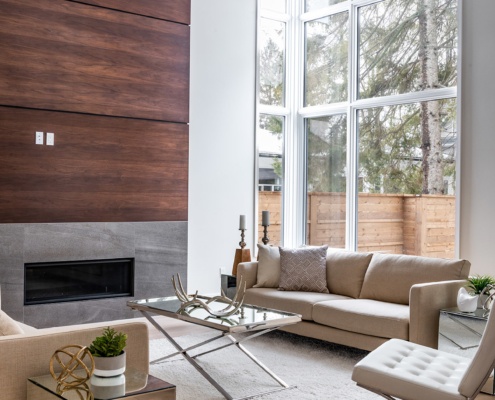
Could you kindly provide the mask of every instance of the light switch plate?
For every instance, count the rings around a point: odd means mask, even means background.
[[[54,133],[50,132],[47,132],[47,135],[46,144],[49,145],[53,146],[54,144]]]
[[[43,145],[44,141],[44,136],[43,132],[37,131],[35,133],[35,144],[39,145]]]

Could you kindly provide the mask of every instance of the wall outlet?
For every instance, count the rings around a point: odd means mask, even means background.
[[[39,145],[43,145],[44,143],[44,136],[43,132],[37,131],[35,133],[35,144]]]
[[[46,144],[49,145],[54,146],[54,133],[51,132],[47,132]]]

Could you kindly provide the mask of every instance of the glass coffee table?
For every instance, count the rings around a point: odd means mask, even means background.
[[[230,400],[234,399],[216,380],[197,363],[196,358],[234,345],[245,354],[256,364],[276,381],[282,387],[263,393],[257,393],[253,396],[243,397],[243,399],[288,388],[289,386],[264,365],[242,345],[242,343],[282,327],[300,322],[302,315],[249,305],[242,305],[237,314],[224,318],[214,317],[202,308],[197,307],[189,308],[185,311],[178,312],[181,307],[181,302],[174,296],[170,297],[128,301],[127,305],[132,309],[140,311],[149,322],[167,338],[176,349],[176,352],[151,362],[156,363],[180,354],[220,392],[225,398]],[[171,336],[168,332],[155,321],[152,314],[167,316],[214,329],[220,331],[218,335],[183,349]],[[229,343],[220,345],[215,348],[191,356],[188,352],[225,337],[231,339]],[[225,307],[225,304],[217,301],[208,305],[219,310]],[[240,332],[250,333],[239,340],[232,335]],[[200,300],[208,301],[209,297],[197,296]]]

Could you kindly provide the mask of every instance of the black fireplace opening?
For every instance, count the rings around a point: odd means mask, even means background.
[[[24,298],[24,304],[29,305],[105,298],[130,296],[134,296],[134,258],[121,258],[117,259],[91,260],[58,262],[25,263]]]

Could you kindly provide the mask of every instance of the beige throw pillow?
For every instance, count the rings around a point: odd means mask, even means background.
[[[24,333],[22,329],[17,323],[17,322],[10,317],[4,312],[0,309],[0,336],[4,336]]]
[[[328,245],[316,247],[308,247],[296,249],[289,249],[279,248],[280,254],[280,269],[281,267],[279,290],[290,291],[303,291],[312,292],[329,293],[326,276],[326,259]]]
[[[280,256],[278,247],[268,246],[269,245],[258,244],[258,258],[257,283],[253,286],[256,288],[276,288],[279,286],[280,274]]]

